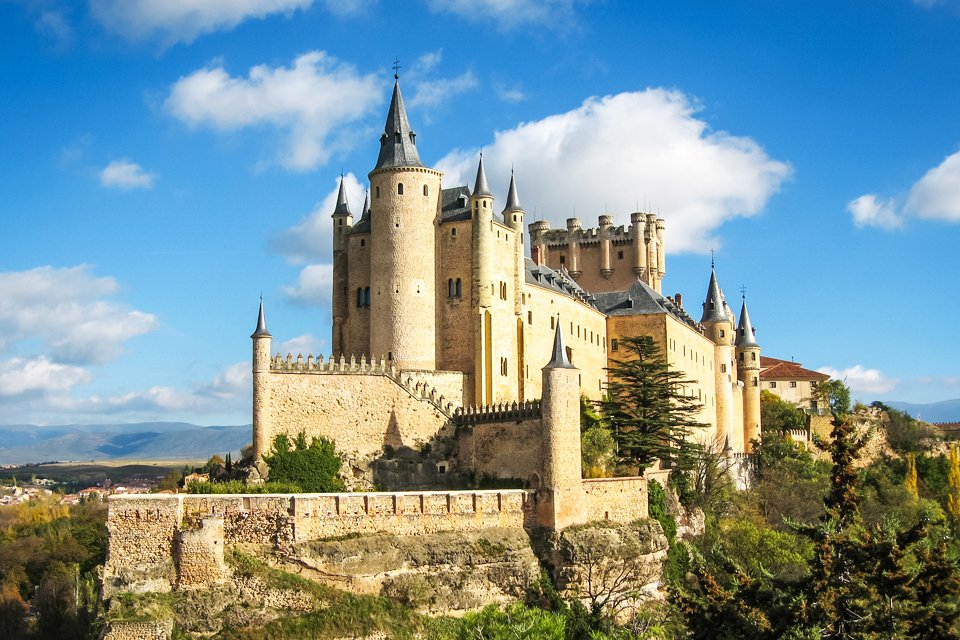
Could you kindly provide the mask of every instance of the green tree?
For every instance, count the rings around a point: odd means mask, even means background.
[[[668,367],[656,343],[648,336],[620,338],[620,348],[628,354],[626,360],[613,359],[608,370],[610,377],[606,398],[600,402],[601,412],[617,443],[617,456],[624,464],[635,465],[640,473],[653,462],[659,460],[677,461],[683,469],[696,457],[700,448],[687,439],[694,429],[707,426],[696,419],[702,407],[697,398],[686,393],[684,387],[693,383]]]
[[[316,492],[323,493],[344,491],[344,484],[338,476],[342,463],[331,440],[313,437],[308,443],[305,432],[300,432],[292,443],[284,433],[275,437],[271,451],[263,458],[269,468],[269,480],[273,482],[292,483],[297,485],[305,492]]]
[[[850,412],[851,402],[851,396],[849,387],[843,381],[835,379],[820,382],[815,385],[813,392],[814,397],[827,405],[835,416],[844,415]]]
[[[806,417],[802,410],[793,404],[783,400],[778,396],[766,390],[761,390],[761,427],[764,434],[768,432],[785,432],[793,430],[802,430],[806,428]]]

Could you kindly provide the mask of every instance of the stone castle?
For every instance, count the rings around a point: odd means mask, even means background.
[[[632,213],[629,227],[614,227],[612,216],[600,216],[598,229],[582,229],[580,219],[569,219],[565,230],[553,230],[545,220],[526,225],[515,177],[511,175],[506,204],[497,214],[481,156],[473,189],[463,186],[444,188],[440,172],[422,165],[397,81],[394,89],[366,201],[357,220],[349,205],[342,182],[333,218],[332,358],[273,355],[262,313],[254,336],[254,449],[258,457],[267,451],[275,434],[304,432],[333,438],[340,449],[371,457],[389,447],[428,441],[479,415],[485,419],[509,411],[524,413],[548,393],[539,369],[550,360],[557,339],[564,340],[564,358],[579,370],[572,395],[597,399],[603,394],[611,361],[627,356],[618,343],[624,336],[651,335],[669,365],[688,381],[684,391],[702,404],[699,421],[708,426],[696,437],[737,454],[748,453],[751,441],[760,437],[760,353],[745,301],[737,324],[713,271],[699,322],[684,309],[681,297],[661,294],[665,267],[665,222],[654,214]],[[490,459],[465,462],[495,476],[530,480],[529,471]]]
[[[259,544],[282,551],[310,541],[352,534],[381,532],[404,536],[481,532],[496,528],[559,530],[594,521],[629,523],[647,517],[647,483],[652,477],[663,481],[670,470],[650,468],[637,477],[582,479],[579,398],[602,396],[610,362],[628,356],[619,341],[627,336],[651,335],[670,366],[689,380],[684,391],[702,404],[699,420],[706,426],[693,436],[734,456],[746,454],[760,431],[760,352],[745,303],[736,324],[713,271],[699,322],[684,309],[681,296],[663,296],[665,223],[653,214],[632,213],[630,227],[614,227],[611,217],[602,215],[598,229],[582,230],[580,220],[569,219],[565,230],[552,230],[546,222],[525,223],[515,178],[511,176],[506,206],[496,214],[481,157],[474,187],[443,188],[441,172],[422,166],[397,82],[394,90],[366,203],[355,221],[342,186],[333,216],[333,357],[273,354],[262,301],[253,341],[253,452],[259,461],[280,433],[332,438],[361,487],[392,490],[335,494],[112,496],[108,515],[109,545],[104,574],[104,593],[202,588],[225,580],[224,547]],[[412,472],[397,472],[397,451],[417,452]],[[476,480],[517,489],[478,490]]]

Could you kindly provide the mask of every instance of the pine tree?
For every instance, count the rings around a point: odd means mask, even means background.
[[[696,419],[702,407],[696,398],[685,394],[684,387],[694,383],[683,378],[682,374],[669,368],[652,338],[648,336],[621,338],[619,347],[629,353],[626,360],[614,360],[608,370],[610,377],[606,397],[600,404],[606,422],[612,430],[618,446],[617,455],[621,462],[639,467],[640,472],[656,460],[676,461],[683,467],[695,456],[699,449],[688,437],[694,429],[707,426]]]

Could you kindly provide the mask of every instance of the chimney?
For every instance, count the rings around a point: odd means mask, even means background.
[[[680,293],[676,293],[675,296],[675,303],[677,307],[682,308],[683,308],[682,301],[682,296]]]

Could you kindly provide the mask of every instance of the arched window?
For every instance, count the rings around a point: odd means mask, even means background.
[[[364,298],[363,297],[363,292],[362,288],[358,288],[357,291],[357,305],[358,307],[362,307]]]
[[[428,184],[427,186],[426,183],[423,187],[423,194],[424,196],[428,196],[429,194]]]
[[[375,198],[379,199],[380,195],[380,190],[379,186],[376,186],[375,189]]]
[[[451,278],[452,279],[448,279],[448,297],[452,299],[455,295],[455,284],[453,279]]]
[[[370,287],[366,287],[364,290],[364,306],[366,307],[370,307],[371,303],[370,291]]]
[[[403,195],[404,193],[404,187],[403,183],[398,183],[398,195]]]
[[[457,278],[455,285],[455,294],[458,299],[462,299],[462,282],[460,278]]]
[[[451,235],[452,237],[456,237],[457,235],[457,230],[456,228],[452,228],[451,231]]]

